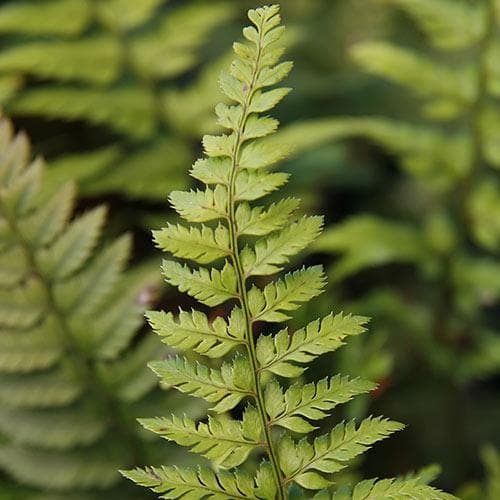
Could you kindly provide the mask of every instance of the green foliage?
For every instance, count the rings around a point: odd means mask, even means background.
[[[117,468],[138,463],[150,456],[152,449],[134,429],[134,415],[142,412],[153,399],[156,380],[141,369],[148,358],[162,351],[159,342],[136,338],[142,323],[141,315],[146,304],[141,304],[139,297],[147,282],[148,271],[145,267],[140,273],[123,273],[132,248],[129,234],[98,246],[107,211],[100,205],[74,217],[75,187],[68,183],[56,191],[42,189],[45,167],[41,159],[31,160],[30,146],[24,133],[15,134],[11,123],[3,117],[0,122],[0,430],[4,439],[0,443],[0,467],[18,481],[39,490],[53,492],[47,498],[68,498],[69,491],[83,498],[131,498],[121,483]]]
[[[35,124],[41,119],[52,123],[69,122],[85,126],[85,139],[76,145],[64,144],[57,149],[56,177],[72,177],[78,181],[81,192],[86,195],[117,192],[133,198],[159,199],[166,190],[183,187],[186,182],[181,166],[192,159],[189,128],[179,126],[177,118],[172,116],[172,95],[176,92],[177,80],[198,66],[204,45],[214,29],[233,15],[236,8],[229,2],[220,1],[207,3],[192,1],[171,7],[167,0],[115,0],[105,1],[75,0],[12,0],[0,6],[0,33],[5,41],[0,56],[0,97],[2,106],[12,114],[30,118]],[[205,92],[190,98],[186,104],[202,120],[214,104]],[[143,181],[145,168],[148,172],[148,182]],[[113,148],[113,154],[108,156],[109,148]]]
[[[476,482],[472,482],[465,485],[460,489],[458,493],[463,500],[492,500],[497,498],[500,493],[500,456],[497,450],[492,445],[487,445],[482,450],[482,460],[486,470],[486,477],[483,485]]]
[[[144,427],[205,457],[217,466],[216,471],[202,464],[196,469],[177,466],[153,467],[122,472],[129,479],[160,494],[162,498],[205,498],[286,499],[294,488],[300,498],[311,498],[315,491],[331,487],[332,491],[324,490],[314,498],[454,498],[422,483],[418,476],[395,480],[367,481],[355,485],[351,497],[343,494],[331,477],[378,442],[403,427],[398,423],[379,417],[368,417],[359,423],[342,421],[325,434],[297,439],[296,434],[308,433],[336,406],[373,389],[371,382],[339,376],[305,384],[300,378],[288,383],[300,375],[314,358],[340,347],[346,338],[362,333],[366,318],[332,314],[291,334],[285,329],[274,335],[258,335],[258,329],[272,330],[273,324],[287,322],[290,313],[320,294],[326,283],[321,266],[306,267],[271,281],[268,277],[283,271],[290,258],[315,239],[321,229],[321,218],[295,216],[296,201],[284,200],[273,205],[252,207],[245,202],[261,198],[284,183],[266,169],[281,159],[287,148],[268,137],[278,126],[274,119],[259,115],[272,109],[289,90],[266,89],[279,83],[291,69],[291,62],[279,63],[283,50],[275,45],[283,33],[277,5],[249,10],[250,26],[243,29],[246,42],[233,44],[236,56],[229,73],[223,73],[220,80],[222,90],[233,104],[220,104],[216,109],[221,124],[230,132],[217,136],[204,136],[205,158],[194,165],[192,175],[212,186],[196,191],[171,193],[170,201],[180,216],[189,223],[199,224],[211,221],[211,225],[168,226],[154,234],[159,246],[177,257],[201,264],[218,261],[211,269],[165,260],[162,268],[166,281],[209,307],[221,306],[222,316],[210,321],[202,311],[180,312],[177,320],[171,313],[155,312],[147,313],[153,328],[165,342],[185,354],[150,363],[163,384],[208,401],[214,414],[199,423],[184,415],[142,420]],[[268,213],[279,211],[269,220]],[[240,195],[251,192],[251,198]]]
[[[401,300],[402,290],[388,285],[393,298],[380,313],[391,322],[411,334],[421,353],[437,373],[445,374],[460,382],[485,378],[500,370],[500,325],[489,317],[488,311],[497,306],[499,298],[495,285],[486,277],[497,273],[500,233],[498,219],[500,203],[498,140],[500,113],[497,104],[499,78],[497,65],[500,40],[498,33],[499,18],[498,3],[493,0],[473,2],[445,0],[428,1],[383,0],[405,12],[425,35],[432,50],[407,47],[388,41],[366,41],[355,44],[351,51],[354,61],[366,71],[413,92],[417,98],[418,117],[412,116],[411,122],[400,118],[351,118],[330,120],[331,132],[338,136],[364,136],[397,157],[407,177],[405,189],[413,193],[413,198],[393,207],[392,212],[398,210],[403,221],[372,215],[356,215],[327,231],[317,246],[318,250],[341,255],[331,270],[333,278],[339,281],[368,269],[399,263],[409,264],[417,272],[418,284],[407,298]],[[420,317],[419,324],[394,315],[396,303],[413,312],[405,316]]]

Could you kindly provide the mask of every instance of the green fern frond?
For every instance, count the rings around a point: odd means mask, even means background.
[[[244,473],[236,473],[221,471],[216,474],[210,469],[206,467],[200,467],[196,469],[182,469],[175,467],[164,467],[158,468],[150,467],[144,470],[139,469],[123,472],[124,476],[142,486],[150,488],[155,492],[161,494],[163,498],[178,498],[182,496],[196,498],[211,498],[215,500],[252,499],[257,499],[252,478]]]
[[[188,447],[194,452],[201,454],[213,462],[219,467],[226,468],[233,468],[244,462],[252,451],[262,445],[261,440],[262,431],[256,408],[248,407],[245,412],[241,423],[221,416],[209,416],[207,424],[202,422],[197,424],[187,416],[181,418],[173,415],[171,418],[141,419],[140,423],[147,429],[169,440],[175,441],[177,444]]]
[[[315,320],[302,329],[295,331],[291,336],[286,328],[273,336],[262,335],[258,338],[256,346],[256,355],[263,370],[268,370],[278,375],[286,377],[294,377],[299,376],[307,369],[299,365],[309,363],[317,357],[325,353],[334,351],[343,345],[343,341],[346,337],[360,334],[365,331],[363,325],[367,322],[367,318],[340,314],[331,314],[321,320]]]
[[[123,489],[115,484],[121,479],[116,471],[118,467],[139,462],[137,452],[148,447],[131,426],[133,418],[125,413],[126,404],[146,402],[157,384],[156,377],[143,370],[145,363],[161,351],[157,338],[130,344],[143,322],[137,297],[145,285],[144,278],[123,272],[131,251],[131,239],[127,234],[99,248],[106,211],[103,207],[93,208],[73,218],[75,191],[73,185],[67,184],[55,191],[44,186],[44,166],[40,160],[31,161],[30,143],[23,134],[15,134],[11,123],[3,117],[0,121],[0,312],[0,428],[3,440],[0,444],[0,469],[37,490],[71,492],[83,495],[104,489],[111,495]]]
[[[276,381],[269,383],[266,388],[265,394],[267,411],[271,419],[270,425],[278,425],[299,433],[307,433],[316,429],[307,420],[319,420],[327,417],[336,406],[347,402],[357,395],[369,392],[376,388],[376,384],[362,379],[351,379],[338,375],[329,379],[325,378],[316,383],[312,382],[304,385],[296,383],[292,385],[284,392]]]
[[[193,310],[188,312],[180,310],[177,320],[172,313],[153,311],[147,312],[147,318],[154,331],[161,337],[163,342],[180,350],[193,349],[196,353],[205,355],[209,357],[219,358],[245,342],[241,329],[243,318],[242,310],[234,308],[228,321],[219,316],[212,321],[201,311]]]
[[[304,439],[296,443],[288,436],[280,441],[278,449],[281,469],[288,479],[296,482],[307,489],[320,489],[325,487],[330,483],[317,472],[329,474],[337,472],[346,467],[349,461],[368,450],[370,446],[376,442],[386,438],[394,432],[403,429],[403,425],[380,417],[374,418],[368,417],[356,428],[355,422],[341,423],[334,427],[329,434],[323,435],[317,438],[311,443]]]
[[[363,481],[356,485],[352,492],[343,492],[339,494],[326,492],[321,492],[314,496],[314,500],[381,500],[385,499],[398,500],[451,500],[457,497],[452,496],[425,484],[421,484],[418,479],[384,479],[380,480],[375,479]]]
[[[216,403],[212,410],[218,413],[226,412],[238,404],[244,397],[253,394],[255,389],[252,384],[251,371],[248,360],[241,356],[234,359],[232,363],[223,363],[220,370],[207,367],[200,363],[193,364],[185,358],[179,357],[172,358],[162,361],[157,361],[150,363],[151,369],[160,377],[161,381],[169,386],[173,386],[182,392],[195,396],[201,397],[211,403]]]
[[[257,335],[256,323],[267,331],[268,324],[288,321],[290,313],[322,292],[326,279],[321,266],[304,267],[268,282],[255,277],[273,275],[284,270],[292,258],[314,240],[323,228],[321,217],[293,217],[298,201],[290,199],[253,207],[249,202],[263,197],[285,183],[288,176],[266,171],[286,155],[290,147],[270,138],[277,128],[277,120],[257,114],[270,110],[290,91],[284,88],[267,89],[281,82],[291,69],[291,63],[279,63],[283,50],[275,45],[283,33],[278,6],[272,5],[248,11],[252,25],[242,30],[246,42],[233,45],[236,56],[228,72],[220,75],[221,90],[232,103],[216,106],[219,122],[229,133],[205,136],[203,142],[206,158],[197,161],[191,171],[192,176],[210,187],[194,191],[171,193],[170,202],[181,217],[193,224],[189,226],[170,225],[154,234],[157,244],[175,257],[213,266],[194,269],[176,261],[166,260],[162,267],[167,282],[209,307],[220,306],[214,318],[199,311],[180,312],[177,319],[168,312],[148,312],[151,325],[167,344],[186,352],[185,357],[172,357],[149,364],[166,386],[173,386],[182,392],[205,399],[215,414],[200,422],[184,416],[141,420],[146,428],[211,460],[217,467],[216,472],[202,466],[196,470],[171,467],[138,469],[122,472],[129,479],[158,493],[161,498],[234,498],[280,500],[289,499],[293,487],[301,498],[308,498],[305,489],[316,491],[333,485],[332,475],[346,467],[373,444],[402,428],[401,424],[382,418],[367,418],[357,425],[353,422],[339,424],[330,432],[310,441],[307,437],[296,443],[288,431],[306,433],[314,428],[311,422],[322,420],[338,405],[373,389],[375,385],[363,380],[337,376],[306,384],[298,381],[282,388],[275,375],[291,378],[300,376],[314,359],[341,346],[345,338],[364,332],[366,318],[332,314],[290,334],[286,328],[275,335]],[[253,468],[249,457],[259,453],[263,459],[258,468]],[[191,362],[189,350],[205,356]],[[234,357],[218,361],[231,352]],[[431,488],[437,498],[444,498]]]

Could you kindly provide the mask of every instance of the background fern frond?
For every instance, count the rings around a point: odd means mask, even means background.
[[[17,480],[39,490],[70,492],[96,498],[100,495],[129,494],[120,484],[116,469],[124,465],[140,462],[139,455],[147,457],[153,450],[133,428],[133,414],[128,412],[129,403],[143,404],[153,397],[156,379],[142,369],[146,361],[160,352],[157,339],[132,341],[142,324],[141,315],[146,304],[138,305],[137,297],[146,282],[124,275],[124,268],[131,252],[131,239],[126,235],[98,248],[107,211],[102,207],[93,208],[73,218],[75,189],[71,184],[57,190],[45,190],[43,182],[44,167],[40,159],[32,162],[29,143],[23,134],[15,134],[12,125],[5,117],[0,122],[0,222],[2,229],[0,240],[1,265],[4,270],[0,275],[0,310],[5,311],[0,322],[0,427],[2,435],[0,446],[0,468]],[[15,266],[9,264],[15,255]]]

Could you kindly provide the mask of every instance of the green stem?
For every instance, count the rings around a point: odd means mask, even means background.
[[[47,311],[55,318],[58,328],[54,329],[59,335],[59,341],[71,361],[71,365],[78,375],[80,379],[90,390],[103,411],[108,417],[114,430],[120,436],[120,440],[126,445],[130,453],[130,459],[133,465],[143,463],[143,447],[135,433],[129,428],[120,405],[111,395],[95,371],[93,360],[82,350],[75,339],[65,314],[58,306],[51,281],[44,273],[39,264],[34,250],[20,228],[15,218],[0,199],[0,209],[25,256],[31,271],[42,287],[45,295]]]
[[[235,190],[235,184],[240,158],[240,153],[243,142],[242,137],[249,114],[249,105],[255,91],[255,85],[259,72],[261,53],[262,31],[262,25],[259,30],[260,36],[258,50],[252,77],[252,81],[248,88],[246,100],[242,106],[242,115],[236,131],[236,137],[233,151],[229,186],[228,201],[229,216],[228,220],[233,263],[237,278],[240,305],[245,316],[245,336],[247,352],[253,374],[255,390],[255,401],[264,433],[265,447],[271,465],[277,492],[277,500],[287,500],[288,496],[284,478],[281,473],[277,452],[271,436],[271,426],[266,412],[263,387],[261,383],[259,365],[257,360],[255,340],[253,332],[253,322],[249,306],[246,284],[246,278],[241,261],[238,242],[238,234],[235,213],[236,209]]]

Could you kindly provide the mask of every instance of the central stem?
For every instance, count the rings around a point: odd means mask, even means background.
[[[228,198],[228,209],[229,217],[228,221],[232,254],[231,259],[236,272],[239,295],[239,302],[245,318],[245,335],[247,354],[252,368],[255,390],[255,401],[263,429],[266,450],[271,466],[276,485],[277,495],[277,500],[287,500],[288,496],[286,487],[281,472],[278,458],[271,435],[271,426],[265,408],[264,392],[260,379],[253,328],[253,323],[249,305],[246,284],[246,278],[241,261],[238,242],[238,234],[235,213],[236,209],[235,184],[240,158],[240,153],[243,142],[243,135],[246,123],[249,116],[249,105],[255,91],[256,82],[259,72],[263,31],[262,26],[260,26],[259,34],[260,36],[254,68],[252,74],[252,80],[248,88],[245,101],[242,105],[242,115],[238,127],[234,132],[236,136],[231,159],[231,168]]]

